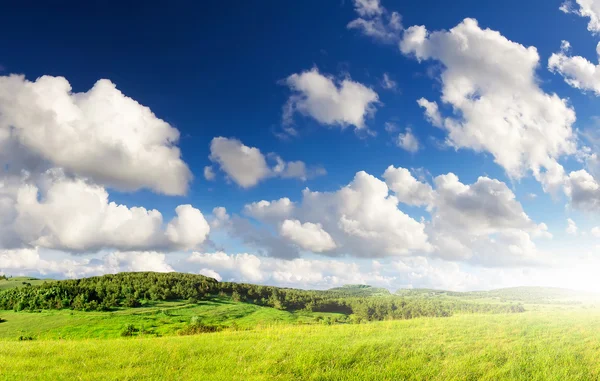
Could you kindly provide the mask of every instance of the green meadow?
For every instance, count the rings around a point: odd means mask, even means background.
[[[0,380],[558,380],[600,380],[600,311],[594,295],[559,289],[521,288],[465,293],[431,290],[401,290],[393,294],[366,286],[349,286],[327,291],[307,291],[222,283],[198,276],[175,274],[132,273],[73,281],[61,281],[0,291],[0,302],[15,308],[0,310]],[[134,307],[127,307],[135,297],[157,293],[158,299],[179,297],[197,286],[199,299],[156,300],[140,299]],[[115,306],[104,310],[108,300]],[[301,302],[304,308],[291,308]],[[162,283],[160,291],[152,288]],[[154,276],[157,282],[146,282]]]
[[[61,379],[140,380],[198,380],[504,380],[594,380],[600,378],[600,311],[596,309],[557,309],[553,312],[526,312],[521,314],[491,315],[479,314],[454,316],[446,318],[421,318],[410,320],[338,325],[284,325],[261,327],[246,331],[227,331],[189,336],[114,338],[107,339],[41,340],[18,342],[12,340],[0,341],[0,370],[2,379],[53,380]]]

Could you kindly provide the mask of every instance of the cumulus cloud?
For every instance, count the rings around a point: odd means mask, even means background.
[[[36,247],[31,249],[0,250],[0,273],[16,275],[28,275],[61,278],[77,278],[101,275],[110,273],[146,271],[163,272],[170,272],[175,270],[166,261],[166,255],[162,253],[149,251],[110,252],[103,254],[99,259],[77,258],[55,258],[47,253],[40,252]]]
[[[564,40],[560,52],[552,54],[548,62],[548,69],[553,72],[561,75],[564,79],[566,83],[575,88],[585,91],[590,91],[594,92],[596,96],[600,96],[600,64],[595,64],[583,57],[579,56],[569,56],[568,51],[570,44]],[[600,42],[595,50],[600,58]]]
[[[403,258],[384,264],[375,260],[365,264],[336,260],[312,259],[295,259],[289,260],[261,257],[246,253],[236,254],[227,254],[223,252],[207,253],[194,252],[187,260],[187,267],[194,266],[201,267],[200,273],[209,276],[217,274],[225,281],[250,282],[300,288],[319,288],[324,289],[349,284],[369,284],[394,290],[399,288],[428,287],[456,290],[471,289],[481,281],[477,277],[462,270],[457,264],[423,257]]]
[[[331,236],[323,229],[321,224],[316,224],[308,222],[302,223],[297,220],[284,220],[279,229],[280,235],[290,240],[303,249],[318,253],[330,251],[336,248],[336,245]]]
[[[376,110],[375,106],[379,101],[377,93],[370,88],[347,77],[338,83],[334,78],[319,73],[318,69],[314,68],[299,74],[291,74],[284,82],[293,92],[284,108],[284,122],[291,123],[294,114],[299,113],[313,118],[320,123],[329,126],[337,126],[344,128],[351,125],[359,129],[365,128],[365,118],[372,116]]]
[[[170,195],[185,195],[192,176],[186,164],[182,161],[180,151],[176,145],[180,133],[164,121],[156,117],[151,110],[121,93],[111,81],[104,79],[99,81],[87,92],[73,94],[70,83],[63,77],[43,76],[32,82],[19,75],[0,76],[0,162],[14,171],[60,167],[69,173],[88,178],[98,184],[125,191],[133,191],[143,188]],[[24,163],[29,164],[27,168],[22,167]]]
[[[286,198],[274,201],[263,201],[247,205],[245,209],[246,214],[273,227],[278,227],[286,220],[296,220],[312,224],[302,226],[317,226],[329,235],[335,243],[336,249],[323,252],[328,255],[342,255],[347,254],[358,257],[380,257],[409,254],[416,251],[426,251],[430,248],[424,231],[425,225],[413,219],[398,208],[399,201],[397,197],[390,195],[386,183],[364,172],[358,172],[351,183],[335,192],[314,192],[307,188],[302,193],[302,201],[293,204]],[[291,257],[280,251],[277,255]],[[287,237],[279,237],[279,239],[291,239]]]
[[[272,201],[261,201],[245,206],[245,214],[275,230],[277,234],[271,234],[265,229],[263,238],[270,235],[270,243],[277,242],[281,245],[287,240],[305,250],[332,256],[346,255],[369,258],[426,255],[464,261],[487,266],[509,266],[539,263],[545,261],[532,239],[542,237],[551,238],[546,225],[533,222],[506,184],[497,180],[481,176],[474,184],[464,184],[452,173],[438,176],[434,180],[435,188],[423,181],[418,180],[406,169],[389,166],[383,174],[384,182],[364,172],[358,172],[351,183],[335,192],[314,192],[308,189],[304,190],[300,201],[293,203],[288,198]],[[424,207],[432,218],[418,222],[400,209],[400,203],[413,206]],[[270,250],[275,256],[288,258],[298,255],[297,251],[292,254]],[[331,248],[325,250],[323,242],[332,242]],[[290,231],[299,230],[295,237]]]
[[[396,140],[396,145],[401,148],[407,151],[412,153],[416,153],[420,149],[420,145],[418,140],[410,128],[406,128],[405,133],[399,133]]]
[[[205,166],[204,169],[204,176],[207,181],[214,181],[216,177],[216,175],[213,170],[212,166]]]
[[[401,15],[396,12],[389,12],[380,4],[380,0],[354,0],[354,8],[359,17],[348,24],[346,28],[359,30],[361,33],[378,41],[386,43],[393,43],[399,40],[403,28]]]
[[[429,206],[433,205],[435,194],[432,188],[429,184],[419,181],[413,177],[409,170],[401,167],[397,168],[393,166],[389,166],[384,173],[383,176],[388,187],[393,191],[400,202],[410,205],[419,206]]]
[[[421,61],[434,60],[443,64],[441,75],[442,88],[441,101],[451,106],[455,113],[453,117],[441,117],[437,103],[422,99],[418,102],[426,110],[426,116],[433,124],[442,128],[448,132],[447,143],[456,148],[469,148],[479,152],[491,152],[496,163],[503,167],[510,177],[518,180],[530,170],[547,190],[557,190],[564,180],[564,171],[558,160],[561,156],[576,153],[576,144],[572,126],[575,121],[575,112],[566,102],[555,94],[545,93],[539,86],[534,72],[539,64],[539,56],[535,47],[527,47],[509,40],[496,31],[480,28],[476,20],[466,19],[448,31],[429,32],[424,26],[412,26],[406,30],[400,44],[401,51]]]
[[[468,185],[461,183],[456,175],[451,173],[435,177],[436,193],[431,220],[427,230],[434,246],[436,254],[446,259],[457,259],[468,260],[474,263],[492,266],[509,266],[521,264],[530,264],[544,262],[540,255],[531,237],[551,237],[545,224],[535,224],[524,211],[514,194],[503,182],[485,177],[480,177],[474,184]]]
[[[35,184],[24,179],[6,178],[0,181],[1,226],[0,245],[4,247],[42,247],[77,252],[96,251],[106,248],[113,248],[121,250],[175,249],[184,249],[195,248],[205,240],[209,230],[208,226],[201,212],[189,205],[179,206],[176,210],[177,216],[170,222],[165,232],[162,226],[162,214],[156,210],[148,210],[142,207],[129,207],[109,201],[109,194],[103,187],[88,183],[81,179],[68,178],[61,171],[48,171]]]
[[[325,168],[320,167],[308,168],[304,162],[300,161],[295,161],[285,162],[279,155],[271,154],[266,156],[257,148],[247,146],[237,139],[221,137],[216,137],[212,139],[210,146],[210,160],[216,163],[219,167],[230,179],[243,188],[249,188],[258,184],[259,182],[271,177],[294,178],[304,181],[310,178],[326,174]],[[214,179],[214,174],[211,167],[205,167],[205,178],[206,176],[206,168],[211,168],[210,174]],[[266,159],[271,158],[275,163],[271,166]]]
[[[573,208],[589,212],[595,212],[600,211],[600,186],[593,176],[583,169],[582,170],[574,171],[569,174],[565,186],[565,192],[570,201],[570,204]]]
[[[576,0],[576,2],[568,1],[564,2],[559,9],[565,13],[573,13],[585,18],[589,18],[589,22],[587,27],[590,32],[597,34],[600,30],[600,0]]]

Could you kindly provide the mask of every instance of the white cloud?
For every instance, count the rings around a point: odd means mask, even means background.
[[[216,137],[211,141],[210,150],[211,150],[210,159],[219,165],[222,171],[226,173],[232,180],[242,187],[246,188],[254,186],[262,180],[271,176],[271,170],[268,165],[265,157],[258,148],[252,147],[248,147],[238,140],[221,137]]]
[[[422,99],[418,103],[425,108],[427,118],[448,132],[447,143],[457,148],[469,148],[479,152],[490,152],[498,164],[504,168],[510,177],[518,180],[530,170],[548,191],[560,188],[564,179],[564,171],[558,160],[561,156],[576,153],[576,143],[572,128],[576,114],[566,101],[553,94],[548,94],[541,90],[534,72],[539,64],[539,56],[535,47],[528,48],[507,39],[498,32],[480,28],[475,19],[467,19],[449,31],[428,32],[424,26],[414,26],[407,29],[400,44],[401,51],[420,60],[435,60],[444,64],[441,75],[442,89],[441,101],[452,106],[455,116],[442,118],[435,103]]]
[[[575,222],[570,218],[568,218],[567,221],[567,227],[565,230],[566,233],[570,235],[577,235],[578,231],[578,228]]]
[[[489,277],[479,278],[460,269],[459,264],[421,257],[404,258],[384,263],[375,260],[364,263],[350,262],[338,260],[310,259],[300,259],[286,260],[261,257],[246,253],[238,254],[227,254],[223,252],[201,253],[195,252],[188,258],[186,267],[195,266],[202,267],[201,273],[208,276],[218,274],[225,281],[250,282],[298,288],[314,288],[325,289],[350,284],[366,284],[391,289],[420,287],[455,290],[473,289],[482,284],[488,285]]]
[[[420,145],[418,140],[412,132],[411,128],[406,128],[405,132],[398,134],[396,142],[397,146],[407,151],[412,153],[416,153],[420,149]]]
[[[59,171],[45,173],[36,183],[8,178],[0,181],[0,197],[2,206],[0,244],[5,247],[25,247],[37,246],[76,252],[97,251],[106,248],[125,250],[172,249],[193,248],[204,242],[209,229],[200,211],[189,206],[181,206],[176,209],[178,216],[168,225],[166,234],[162,228],[162,214],[156,210],[150,210],[140,207],[129,207],[110,202],[108,192],[98,185],[88,184],[84,180],[67,178]],[[186,233],[191,229],[198,229],[192,234]],[[188,218],[190,214],[195,218]]]
[[[397,88],[397,82],[391,79],[388,73],[384,73],[381,82],[381,84],[384,89],[391,90],[396,90]]]
[[[576,0],[576,5],[569,1],[564,2],[559,9],[565,13],[571,13],[576,14],[582,17],[589,18],[589,22],[587,27],[589,31],[595,34],[600,32],[600,0]]]
[[[200,211],[188,204],[179,206],[175,209],[177,216],[167,225],[165,233],[170,242],[180,248],[185,249],[193,249],[206,240],[210,231],[209,225]]]
[[[144,188],[170,195],[184,195],[193,176],[181,158],[180,151],[175,145],[179,137],[179,132],[164,121],[156,117],[149,108],[124,95],[108,80],[100,80],[86,93],[72,93],[70,84],[65,78],[44,76],[33,82],[27,81],[23,75],[0,76],[0,157],[3,167],[8,165],[15,173],[23,169],[61,167],[69,173],[92,179],[95,183],[125,191],[132,191]],[[25,162],[36,164],[22,168]]]
[[[249,188],[254,186],[265,179],[277,176],[283,178],[294,178],[304,181],[310,178],[326,174],[325,168],[320,167],[308,168],[304,162],[300,161],[296,161],[286,162],[277,155],[273,154],[267,156],[275,161],[275,165],[271,167],[267,162],[267,158],[258,148],[246,146],[240,140],[221,137],[216,137],[212,139],[210,147],[211,153],[209,158],[218,165],[223,172],[225,172],[230,179],[243,188]]]
[[[419,181],[413,177],[409,170],[400,167],[396,168],[391,165],[386,170],[383,175],[383,177],[390,190],[393,191],[400,202],[410,205],[419,206],[428,206],[432,205],[435,197],[435,193],[430,185]]]
[[[245,214],[258,220],[276,222],[286,219],[292,214],[294,207],[294,203],[288,198],[282,198],[278,200],[268,201],[264,200],[245,205],[244,210]]]
[[[148,271],[161,272],[170,272],[175,270],[166,262],[166,254],[148,251],[138,252],[114,252],[108,253],[97,259],[79,258],[57,259],[35,248],[31,249],[0,250],[0,273],[15,275],[27,275],[62,278],[77,278],[101,275],[110,273]]]
[[[358,257],[381,257],[399,255],[408,255],[416,251],[426,251],[430,249],[424,229],[425,225],[413,219],[398,208],[399,199],[389,194],[388,186],[382,181],[364,172],[358,172],[351,183],[335,192],[316,192],[306,189],[302,192],[302,202],[292,204],[288,198],[270,202],[264,201],[247,205],[245,209],[247,214],[274,227],[278,227],[285,220],[307,221],[319,226],[330,235],[337,248],[325,253],[329,255],[340,255],[347,254]],[[283,251],[274,253],[278,256],[293,256]]]
[[[553,72],[560,74],[569,85],[575,88],[585,91],[592,91],[598,96],[600,96],[600,64],[596,65],[581,56],[569,56],[567,51],[571,44],[566,45],[564,40],[559,53],[553,53],[549,59],[548,64],[548,69]],[[600,57],[600,42],[596,48],[598,56]]]
[[[205,166],[204,169],[204,176],[207,181],[214,181],[216,177],[216,176],[213,170],[212,166]]]
[[[590,232],[594,237],[600,238],[600,227],[598,226],[594,227],[593,227]]]
[[[600,186],[593,176],[588,173],[587,171],[582,169],[583,170],[574,171],[569,174],[565,186],[565,194],[569,197],[571,206],[576,209],[589,212],[595,212],[600,211]]]
[[[390,13],[381,5],[379,0],[354,0],[354,8],[359,17],[351,22],[347,25],[347,29],[356,29],[365,35],[382,42],[387,43],[393,43],[399,40],[403,28],[401,15],[395,11]]]
[[[463,185],[453,173],[435,177],[436,195],[431,221],[427,231],[435,248],[435,253],[445,259],[459,259],[489,266],[510,266],[543,262],[543,258],[530,237],[551,237],[545,224],[535,224],[523,210],[521,204],[516,200],[513,192],[502,182],[481,176],[473,185]]]
[[[285,84],[293,91],[284,109],[284,122],[290,123],[294,114],[298,112],[306,116],[310,116],[320,123],[326,125],[336,125],[342,128],[352,125],[359,129],[365,128],[365,118],[371,116],[375,113],[375,106],[379,101],[377,93],[360,83],[355,82],[348,78],[343,79],[338,86],[334,78],[320,74],[317,68],[308,71],[291,75],[285,80]]]
[[[297,220],[284,220],[279,229],[280,235],[288,239],[303,249],[318,253],[330,251],[336,248],[336,244],[330,235],[323,229],[321,224],[316,224],[308,222],[302,223]]]

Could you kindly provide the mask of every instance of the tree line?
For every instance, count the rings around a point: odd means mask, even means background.
[[[304,290],[230,282],[219,282],[214,279],[200,275],[180,273],[166,273],[139,272],[135,273],[122,273],[79,279],[46,282],[40,285],[9,289],[0,292],[0,310],[29,311],[48,309],[71,309],[85,311],[108,311],[121,307],[136,307],[149,301],[187,300],[191,303],[220,296],[230,298],[235,301],[251,303],[289,311],[303,310],[319,312],[334,312],[352,315],[356,320],[365,321],[393,319],[406,319],[424,316],[449,316],[457,312],[481,312],[494,313],[521,312],[525,309],[520,305],[500,304],[487,304],[450,300],[440,300],[420,298],[408,298],[397,296],[353,296],[352,292]]]

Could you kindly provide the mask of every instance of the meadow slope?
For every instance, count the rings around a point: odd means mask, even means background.
[[[43,340],[27,342],[0,341],[0,379],[57,380],[70,379],[128,380],[195,379],[226,380],[522,380],[594,380],[600,378],[600,309],[579,306],[573,309],[557,307],[549,311],[530,311],[519,314],[468,314],[442,318],[421,318],[409,320],[337,325],[289,325],[243,331],[227,331],[180,337],[77,340]]]

